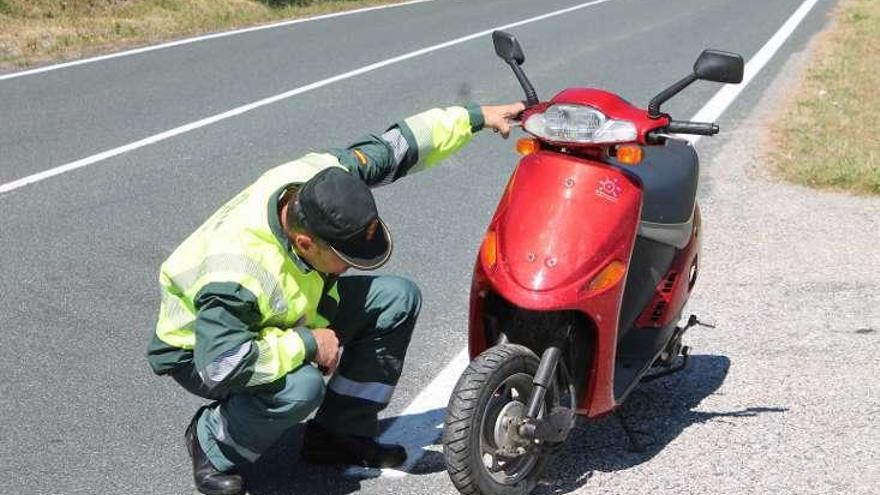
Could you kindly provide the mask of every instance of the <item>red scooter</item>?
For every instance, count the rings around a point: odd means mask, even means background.
[[[693,315],[681,326],[682,311],[698,275],[701,220],[696,201],[699,162],[693,146],[673,134],[715,135],[720,130],[716,124],[676,121],[660,111],[660,105],[697,80],[739,84],[744,72],[740,55],[705,49],[690,74],[653,98],[645,111],[614,94],[593,88],[569,88],[542,104],[522,69],[524,54],[513,35],[496,31],[493,36],[496,53],[512,68],[526,94],[527,107],[521,118],[522,128],[533,137],[521,139],[516,148],[524,156],[510,178],[481,246],[472,279],[468,346],[472,360],[455,387],[447,409],[442,440],[448,471],[454,484],[462,494],[502,495],[527,494],[535,487],[550,456],[565,441],[577,414],[593,420],[615,411],[638,383],[679,371],[687,364],[688,348],[681,345],[684,332],[699,322]]]

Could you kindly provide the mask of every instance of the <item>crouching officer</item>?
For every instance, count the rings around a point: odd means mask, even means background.
[[[370,188],[431,167],[466,144],[484,126],[508,136],[508,120],[524,110],[522,104],[458,107],[430,110],[399,122],[381,135],[371,135],[346,148],[326,153],[313,153],[272,169],[218,210],[174,251],[160,269],[162,298],[157,328],[148,350],[148,360],[156,374],[169,375],[187,391],[215,402],[198,410],[185,432],[197,489],[206,494],[240,494],[245,487],[236,467],[257,460],[283,433],[317,410],[305,429],[302,458],[308,462],[353,464],[374,467],[397,467],[407,459],[403,446],[378,444],[378,413],[387,406],[397,383],[420,306],[419,289],[409,280],[391,276],[338,276],[351,267],[369,271],[384,265],[392,253],[392,236],[378,214]],[[326,386],[321,374],[333,375]]]

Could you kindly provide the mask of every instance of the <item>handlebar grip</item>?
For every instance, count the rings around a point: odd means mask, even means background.
[[[668,132],[682,134],[690,134],[711,136],[717,134],[720,130],[719,126],[714,123],[691,122],[685,121],[670,121],[668,125],[665,129]]]

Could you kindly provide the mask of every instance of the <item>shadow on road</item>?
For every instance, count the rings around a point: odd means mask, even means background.
[[[354,468],[343,466],[325,466],[311,465],[300,461],[299,451],[305,426],[301,424],[290,431],[256,464],[247,468],[244,474],[248,483],[248,494],[253,495],[285,495],[304,494],[341,495],[359,491],[363,480],[377,477],[381,474],[379,470]],[[411,448],[414,442],[424,450],[418,463],[406,472],[410,474],[430,474],[444,470],[445,466],[442,454],[437,451],[424,449],[438,443],[441,431],[439,427],[428,431],[418,431],[426,425],[440,425],[443,420],[446,409],[436,409],[419,414],[388,418],[380,422],[380,431],[384,431],[394,423],[404,431],[417,431],[406,442]],[[410,456],[415,453],[410,449]]]
[[[535,491],[534,495],[544,495],[570,493],[585,485],[595,472],[612,472],[633,467],[649,460],[661,451],[685,429],[694,424],[733,418],[753,417],[759,414],[786,411],[786,407],[751,407],[736,411],[707,412],[694,410],[702,400],[711,395],[723,384],[731,362],[726,356],[694,355],[690,359],[687,369],[669,377],[641,385],[635,389],[624,407],[626,419],[644,448],[644,452],[633,452],[618,419],[612,416],[593,422],[580,420],[561,451],[555,457],[545,476],[545,482]]]

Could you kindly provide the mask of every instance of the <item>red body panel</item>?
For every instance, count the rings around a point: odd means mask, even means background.
[[[663,327],[671,323],[673,319],[678,317],[695,283],[698,271],[698,254],[700,249],[701,237],[700,233],[701,223],[699,208],[695,208],[692,235],[689,243],[685,248],[677,252],[669,269],[657,286],[654,298],[641,314],[634,325],[638,328]]]
[[[577,310],[585,314],[594,322],[597,332],[593,370],[572,370],[590,374],[589,384],[578,405],[578,413],[597,417],[612,410],[615,404],[613,394],[613,373],[617,340],[617,327],[625,277],[599,293],[590,293],[587,288],[590,282],[610,262],[616,260],[628,265],[639,222],[642,199],[641,187],[619,170],[603,163],[558,153],[539,151],[523,159],[512,177],[489,228],[497,233],[497,261],[493,267],[486,266],[478,259],[473,279],[470,321],[470,354],[473,359],[487,347],[481,316],[485,293],[490,290],[520,308],[543,311]]]

